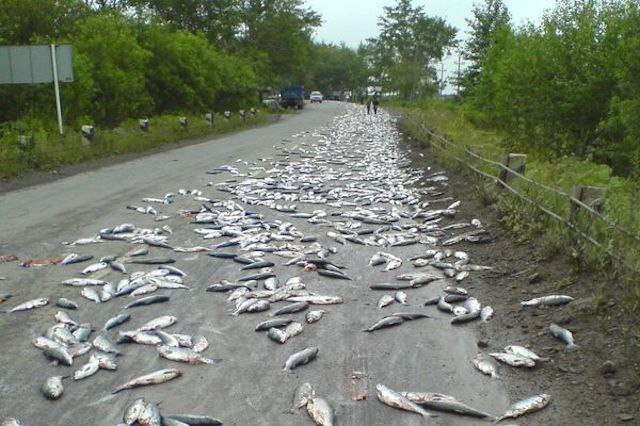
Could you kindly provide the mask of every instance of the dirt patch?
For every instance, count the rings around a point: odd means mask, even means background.
[[[540,364],[530,371],[501,365],[499,371],[513,401],[542,391],[552,396],[552,403],[540,413],[516,420],[521,425],[559,424],[594,425],[640,424],[640,380],[634,365],[638,351],[622,333],[625,323],[633,325],[638,320],[623,316],[616,303],[611,300],[604,309],[594,312],[592,290],[594,277],[574,272],[569,252],[549,260],[542,260],[536,255],[544,242],[540,237],[523,244],[516,244],[501,224],[495,209],[482,203],[477,188],[481,181],[461,170],[448,168],[436,161],[437,156],[425,144],[409,138],[405,142],[412,150],[415,168],[423,168],[427,165],[447,171],[449,183],[446,195],[462,201],[457,219],[466,220],[479,218],[494,238],[489,244],[463,243],[450,248],[469,251],[473,263],[492,266],[495,270],[475,273],[461,284],[484,304],[492,305],[496,316],[488,322],[466,325],[478,328],[480,351],[485,353],[502,351],[505,346],[515,344],[529,347],[542,357],[551,357],[551,362]],[[570,304],[558,307],[522,307],[519,302],[548,294],[566,294],[576,298]],[[572,331],[579,349],[567,350],[564,344],[550,335],[549,326],[552,321]]]

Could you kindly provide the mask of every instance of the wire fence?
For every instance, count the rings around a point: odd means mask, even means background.
[[[614,230],[635,243],[640,243],[640,236],[633,232],[620,226],[616,221],[598,211],[591,206],[563,191],[533,180],[505,164],[486,158],[467,147],[454,142],[438,134],[430,129],[415,117],[407,117],[418,128],[428,136],[431,146],[441,151],[445,151],[447,156],[453,159],[476,174],[495,183],[523,201],[535,207],[549,217],[563,224],[576,236],[592,245],[630,272],[640,276],[640,270],[633,264],[629,262],[629,255],[625,256],[615,252],[604,243],[599,241],[587,231],[580,229],[578,221],[574,219],[575,215],[571,213],[567,217],[542,205],[532,198],[524,194],[499,176],[501,172],[517,177],[519,181],[540,189],[564,200],[570,211],[572,207],[588,214],[590,218],[604,223],[610,230]],[[474,160],[498,173],[493,174],[485,171],[473,164],[468,160]],[[465,153],[465,159],[455,153]]]

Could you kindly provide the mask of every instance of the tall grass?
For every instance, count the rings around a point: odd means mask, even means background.
[[[597,307],[614,298],[626,312],[636,312],[640,306],[640,276],[636,271],[640,271],[640,242],[582,210],[571,218],[577,228],[600,243],[605,248],[599,248],[578,236],[566,226],[544,214],[540,210],[500,189],[495,185],[482,185],[482,198],[498,210],[503,224],[511,230],[516,240],[525,241],[534,237],[540,237],[543,244],[536,256],[547,257],[569,255],[575,270],[592,276],[590,288],[584,290],[595,295]],[[570,194],[574,185],[584,185],[602,187],[607,191],[602,205],[602,213],[618,225],[634,234],[640,234],[640,216],[636,209],[640,196],[640,182],[630,179],[613,176],[609,167],[589,161],[566,157],[551,161],[532,149],[527,154],[526,176],[535,181]],[[451,160],[455,155],[487,173],[497,176],[497,169],[466,156],[464,148],[470,148],[484,157],[499,162],[511,151],[512,144],[497,132],[476,127],[467,116],[463,107],[451,102],[439,101],[429,101],[418,104],[402,105],[404,113],[401,125],[407,133],[420,140],[428,141],[430,137],[424,130],[425,126],[453,142],[455,146],[438,151],[443,159],[451,164],[459,162]],[[564,218],[569,218],[570,204],[568,197],[560,196],[519,179],[514,184],[517,190],[536,203]],[[622,257],[623,262],[619,262],[607,255],[607,251]]]
[[[148,130],[144,131],[140,129],[138,120],[129,120],[112,129],[97,129],[94,137],[90,142],[84,139],[79,128],[67,128],[64,136],[59,135],[56,123],[45,123],[35,120],[10,123],[4,126],[0,138],[0,179],[16,177],[33,170],[50,170],[63,165],[69,165],[120,154],[145,151],[160,146],[185,140],[226,133],[239,129],[262,125],[268,121],[269,113],[261,111],[254,118],[248,111],[244,121],[235,113],[228,121],[221,116],[216,116],[212,125],[205,120],[204,116],[186,115],[188,122],[187,126],[181,126],[178,115],[166,115],[151,117]],[[22,145],[18,142],[20,134],[28,136],[26,144]]]

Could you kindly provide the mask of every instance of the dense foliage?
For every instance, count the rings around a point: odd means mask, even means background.
[[[67,122],[91,122],[112,127],[126,119],[158,114],[242,108],[257,105],[261,91],[277,91],[281,85],[292,83],[314,85],[320,73],[313,69],[312,53],[324,49],[322,56],[336,57],[354,52],[331,46],[317,46],[311,41],[312,31],[321,23],[319,14],[303,7],[303,0],[6,0],[0,10],[0,44],[11,45],[70,43],[74,50],[74,82],[62,85],[63,113]],[[49,121],[55,116],[51,84],[0,86],[0,122],[34,119]],[[354,83],[352,78],[338,82],[344,90]]]
[[[485,0],[484,6],[475,8],[474,28],[491,28],[489,32],[471,32],[472,39],[476,46],[486,46],[477,52],[473,76],[466,81],[465,93],[467,104],[473,117],[479,121],[498,127],[507,133],[515,146],[553,157],[574,156],[607,164],[619,175],[636,176],[640,175],[640,100],[640,4],[632,0],[608,1],[587,0],[559,1],[555,9],[547,12],[538,26],[530,24],[517,28],[504,24],[505,10],[498,0]]]

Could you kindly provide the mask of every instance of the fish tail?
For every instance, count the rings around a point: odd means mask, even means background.
[[[575,350],[580,348],[580,346],[575,344],[576,343],[569,343],[571,344],[567,345],[566,349],[571,350]]]

